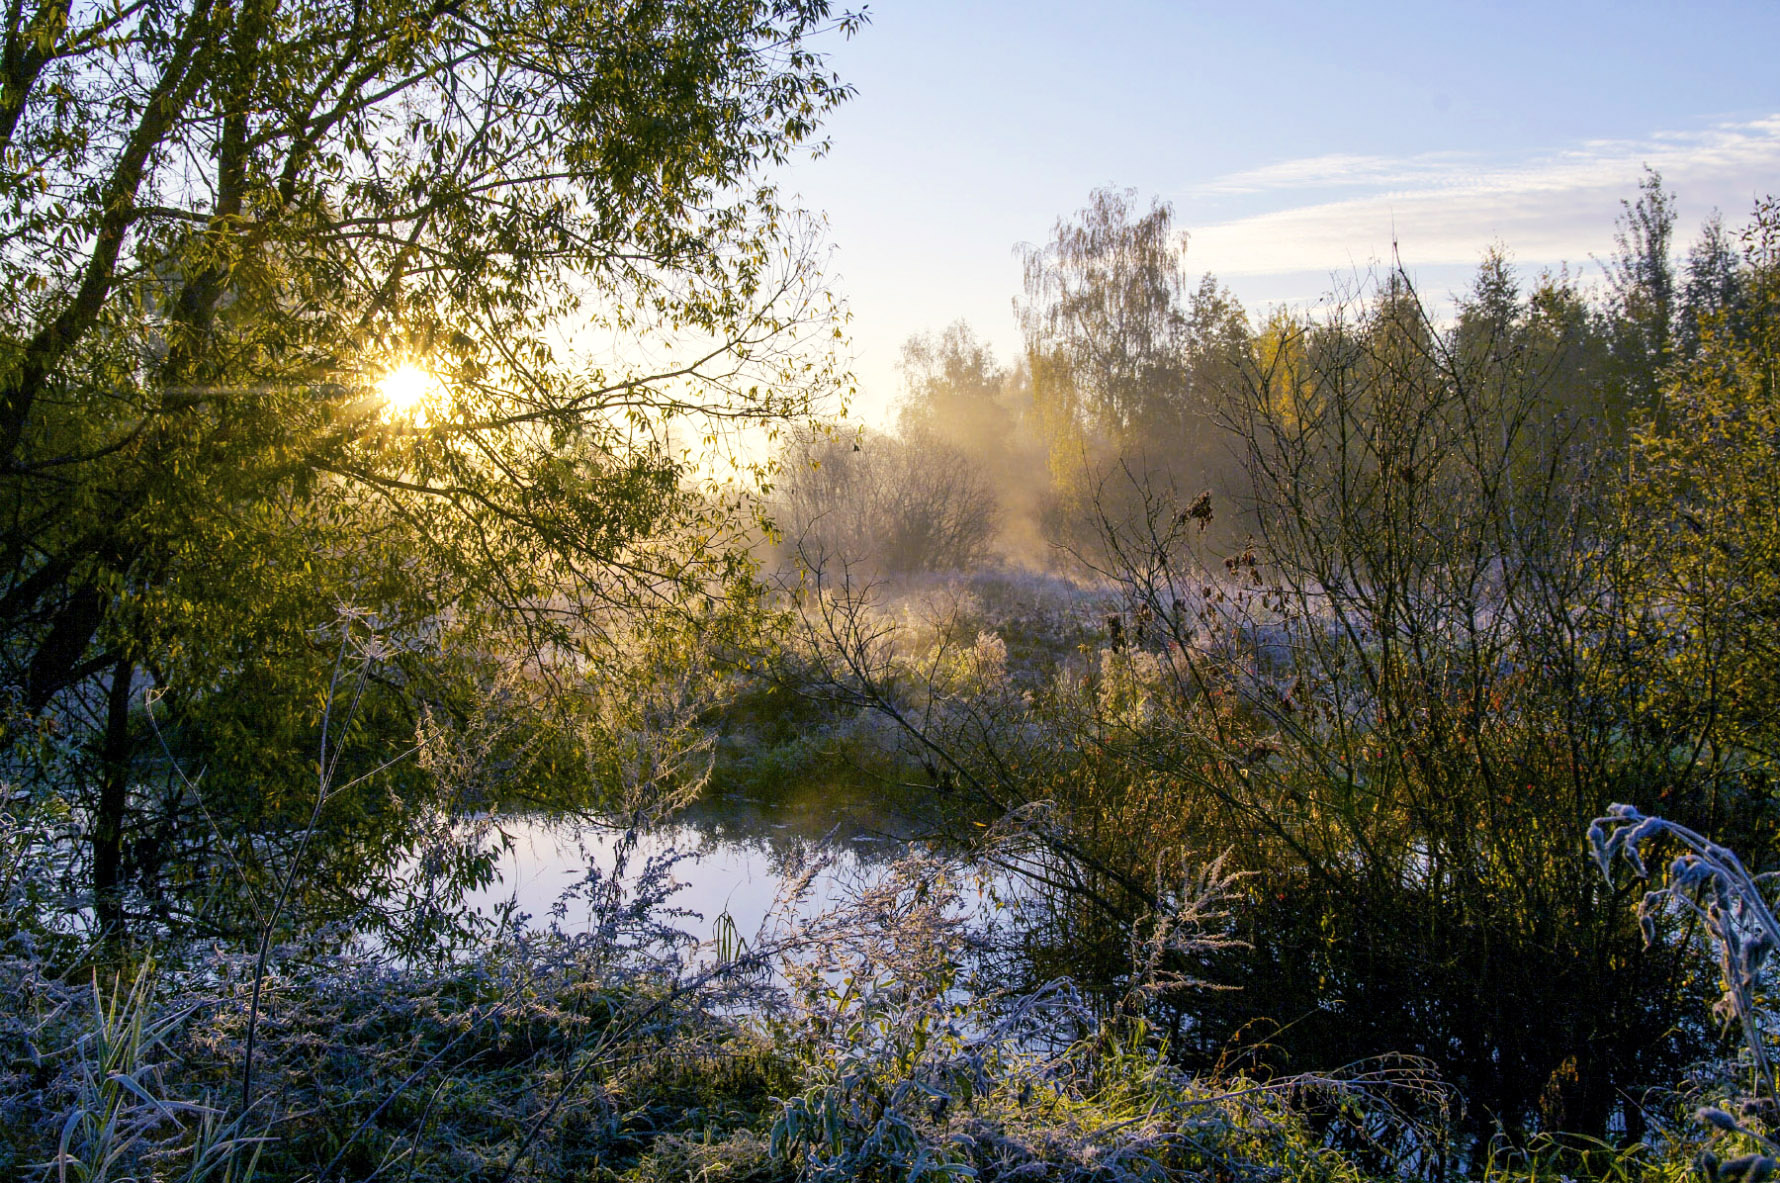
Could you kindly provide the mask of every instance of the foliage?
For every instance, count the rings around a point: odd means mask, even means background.
[[[935,430],[915,427],[896,437],[865,431],[855,438],[812,431],[794,434],[787,441],[770,505],[790,566],[835,558],[880,572],[900,574],[969,569],[985,561],[1000,524],[996,493],[967,455]]]
[[[1233,473],[1217,437],[1216,418],[1221,390],[1250,334],[1246,317],[1234,299],[1208,276],[1190,291],[1182,264],[1186,239],[1174,231],[1171,207],[1158,202],[1140,216],[1133,206],[1134,193],[1102,188],[1073,220],[1059,220],[1047,246],[1025,248],[1024,300],[1018,304],[1035,406],[1046,433],[1060,516],[1049,522],[1053,536],[1078,547],[1093,546],[1092,498],[1106,476],[1121,460],[1160,480],[1227,491]]]
[[[1672,1079],[1703,1047],[1704,1031],[1676,1020],[1701,986],[1672,946],[1644,947],[1614,893],[1576,863],[1573,836],[1615,797],[1647,792],[1702,821],[1756,838],[1769,824],[1756,781],[1736,761],[1691,761],[1692,720],[1655,716],[1636,705],[1663,661],[1633,614],[1648,569],[1608,498],[1591,489],[1598,456],[1546,380],[1571,354],[1565,293],[1547,282],[1526,298],[1497,258],[1451,331],[1433,326],[1404,277],[1389,277],[1366,304],[1309,323],[1280,317],[1262,335],[1225,413],[1249,457],[1255,537],[1220,556],[1208,527],[1225,506],[1213,497],[1180,498],[1133,467],[1097,502],[1102,613],[1081,646],[1019,692],[1003,678],[959,679],[978,629],[902,630],[835,570],[803,606],[814,649],[827,655],[817,684],[894,722],[965,834],[995,834],[1000,818],[1022,817],[1021,842],[978,846],[1035,887],[1018,962],[1035,982],[1061,971],[1079,975],[1109,1014],[1125,1004],[1133,951],[1170,927],[1180,870],[1227,856],[1246,876],[1228,934],[1242,945],[1160,959],[1174,978],[1242,987],[1224,992],[1156,991],[1137,1009],[1170,1033],[1174,1054],[1208,1066],[1238,1055],[1279,1070],[1399,1052],[1425,1056],[1463,1088],[1476,1147],[1500,1126],[1516,1141],[1558,1129],[1604,1137],[1611,1122],[1643,1120],[1620,1097]]]
[[[1571,837],[1612,799],[1636,789],[1729,822],[1740,785],[1668,758],[1679,737],[1628,714],[1623,686],[1642,672],[1618,611],[1637,576],[1630,549],[1590,494],[1590,454],[1574,446],[1542,385],[1550,347],[1535,317],[1487,267],[1481,293],[1450,335],[1433,326],[1404,277],[1391,276],[1350,320],[1339,308],[1251,370],[1232,418],[1249,451],[1257,530],[1251,545],[1218,561],[1197,547],[1198,524],[1188,508],[1159,495],[1112,536],[1110,574],[1124,585],[1158,652],[1157,709],[1142,717],[1094,718],[1104,759],[1145,771],[1192,805],[1175,839],[1192,852],[1232,849],[1236,867],[1255,873],[1253,906],[1239,932],[1264,954],[1231,960],[1225,980],[1244,987],[1198,1008],[1211,1046],[1263,1015],[1281,1027],[1257,1054],[1287,1063],[1334,1063],[1386,1049],[1428,1056],[1465,1091],[1474,1129],[1605,1131],[1622,1088],[1669,1079],[1699,1047],[1671,1018],[1691,989],[1684,964],[1665,948],[1643,950],[1608,892],[1576,868]]]
[[[1644,708],[1653,717],[1676,721],[1697,737],[1693,757],[1704,761],[1751,760],[1765,777],[1775,751],[1780,685],[1775,684],[1775,572],[1780,569],[1780,537],[1773,528],[1780,501],[1773,444],[1780,427],[1780,387],[1775,386],[1780,347],[1780,213],[1770,200],[1760,206],[1745,234],[1741,307],[1709,315],[1699,322],[1698,350],[1669,374],[1662,393],[1662,414],[1649,417],[1636,437],[1623,511],[1634,521],[1646,578],[1639,590],[1640,624],[1663,659],[1659,673],[1644,688]]]
[[[833,328],[807,234],[778,204],[760,171],[811,141],[820,118],[847,94],[808,45],[822,30],[859,23],[825,4],[603,3],[392,5],[190,3],[119,8],[49,2],[7,29],[0,319],[0,660],[27,709],[85,733],[93,755],[66,789],[86,813],[100,923],[123,921],[127,833],[147,820],[134,764],[146,745],[139,691],[158,688],[164,721],[219,741],[235,699],[242,731],[287,715],[246,760],[277,768],[312,746],[318,714],[274,710],[325,681],[340,609],[366,613],[388,643],[360,731],[371,766],[402,749],[423,700],[445,708],[489,684],[496,659],[569,666],[600,648],[601,623],[637,604],[667,605],[739,582],[745,568],[725,496],[693,494],[694,464],[734,425],[795,421],[834,383],[821,349]],[[414,406],[379,395],[378,379],[402,363],[430,374]]]

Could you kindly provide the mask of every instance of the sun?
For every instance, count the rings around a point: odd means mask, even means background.
[[[426,369],[411,362],[404,362],[392,369],[379,380],[376,387],[386,415],[393,418],[424,418],[428,404],[436,402],[441,389],[438,380]]]

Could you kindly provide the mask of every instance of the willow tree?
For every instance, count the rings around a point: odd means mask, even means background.
[[[73,737],[90,755],[89,833],[101,914],[116,919],[132,743],[131,705],[145,679],[201,698],[323,678],[343,608],[374,620],[389,686],[412,693],[423,653],[514,653],[598,662],[596,638],[626,603],[711,593],[739,569],[706,496],[687,491],[697,454],[732,427],[797,419],[833,376],[817,345],[834,331],[805,234],[777,201],[764,171],[799,150],[820,150],[819,119],[846,95],[809,42],[859,23],[824,0],[352,0],[47,0],[10,9],[0,76],[0,653],[20,718]]]

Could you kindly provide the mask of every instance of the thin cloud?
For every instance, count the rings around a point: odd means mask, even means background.
[[[1488,163],[1479,157],[1442,153],[1402,159],[1332,155],[1285,162],[1220,178],[1193,192],[1206,196],[1313,190],[1372,190],[1194,229],[1192,240],[1193,265],[1227,275],[1262,275],[1318,269],[1339,270],[1389,257],[1395,243],[1408,261],[1429,264],[1474,262],[1490,242],[1506,242],[1517,257],[1531,262],[1580,261],[1611,249],[1614,220],[1647,165],[1660,171],[1692,215],[1715,205],[1734,218],[1780,178],[1780,115],[1692,132],[1660,132],[1642,140],[1598,140],[1520,163]]]
[[[1458,153],[1435,153],[1400,159],[1377,156],[1334,154],[1290,160],[1226,175],[1188,190],[1190,196],[1244,196],[1288,190],[1428,183],[1439,183],[1442,177],[1465,165],[1466,155]]]

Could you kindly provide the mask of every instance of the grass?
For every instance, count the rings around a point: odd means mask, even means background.
[[[1425,1140],[1396,1093],[1439,1089],[1416,1070],[1276,1081],[1195,1079],[1172,1067],[1162,1042],[1140,1023],[1102,1027],[1067,984],[1009,998],[972,974],[987,935],[959,903],[970,884],[957,864],[931,855],[905,860],[840,909],[719,950],[699,949],[658,921],[649,871],[610,895],[589,933],[511,931],[483,950],[434,964],[398,963],[360,951],[317,956],[275,949],[255,1025],[259,1083],[252,1112],[235,1112],[255,958],[220,954],[175,967],[148,961],[74,988],[17,950],[0,966],[1,988],[24,1005],[0,1032],[0,1116],[15,1177],[66,1180],[544,1180],[1038,1178],[1113,1180],[1227,1178],[1359,1179],[1363,1172],[1329,1115],[1356,1111]]]
[[[1728,1013],[1753,1044],[1683,1096],[1682,1110],[1630,1145],[1551,1135],[1465,1150],[1452,1140],[1459,1098],[1418,1061],[1384,1060],[1293,1078],[1189,1074],[1175,1064],[1164,1037],[1135,1015],[1105,1021],[1064,981],[1021,996],[998,991],[989,977],[997,934],[961,903],[973,886],[963,865],[930,853],[900,860],[839,909],[740,941],[700,947],[669,923],[660,868],[588,887],[595,918],[585,933],[510,931],[480,950],[428,963],[394,961],[365,951],[273,950],[256,1025],[261,1084],[251,1112],[236,1109],[255,958],[228,953],[60,975],[16,935],[0,963],[0,990],[15,1003],[0,1023],[0,1168],[23,1180],[600,1180],[989,1179],[1138,1180],[1370,1180],[1467,1174],[1489,1180],[1678,1180],[1701,1170],[1711,1180],[1757,1183],[1773,1170],[1772,1023],[1764,985],[1773,917],[1758,881],[1727,851],[1691,832],[1626,810],[1601,821],[1594,846],[1607,870],[1640,869],[1659,840],[1682,848],[1643,906],[1698,910],[1706,948],[1726,975]]]

